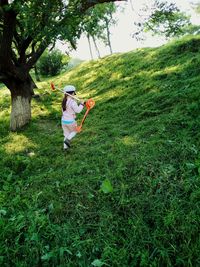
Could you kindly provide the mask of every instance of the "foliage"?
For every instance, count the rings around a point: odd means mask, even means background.
[[[185,27],[189,24],[191,24],[189,20],[189,16],[179,10],[179,8],[173,3],[169,3],[161,1],[156,0],[151,8],[150,9],[148,5],[142,10],[146,13],[146,17],[142,17],[142,21],[136,22],[135,25],[136,25],[138,29],[132,36],[137,38],[137,39],[141,38],[143,30],[144,31],[148,31],[155,35],[162,35],[166,37],[166,38],[183,35],[185,32]],[[149,9],[151,10],[149,13]]]
[[[191,35],[193,34],[196,35],[200,33],[200,25],[195,25],[191,24],[193,25],[188,25],[183,28],[183,32],[186,34]]]
[[[82,132],[73,139],[71,151],[63,155],[62,148],[63,137],[60,123],[62,94],[56,92],[50,93],[50,79],[37,85],[42,98],[33,100],[33,119],[31,124],[22,131],[13,133],[9,132],[9,111],[10,99],[7,91],[1,88],[0,113],[0,235],[0,266],[9,266],[120,266],[200,266],[200,241],[199,230],[200,212],[199,208],[200,202],[200,93],[199,88],[200,76],[199,37],[188,37],[158,48],[139,49],[132,52],[110,56],[101,60],[84,63],[54,79],[54,83],[60,87],[69,82],[77,86],[79,95],[86,99],[92,97],[97,102],[85,122]],[[82,118],[80,114],[78,121]]]
[[[184,32],[186,32],[188,34],[199,34],[200,32],[200,26],[199,24],[195,25],[197,24],[192,25],[194,24],[187,26],[184,28]],[[200,2],[191,2],[190,4],[194,10],[197,15],[199,15],[200,13]]]
[[[109,4],[101,5],[96,5],[93,9],[89,9],[86,16],[85,17],[82,22],[82,27],[84,32],[90,36],[96,37],[98,39],[103,40],[106,45],[108,44],[106,29],[107,24],[109,26],[116,24],[116,20],[113,18],[113,14],[117,11],[117,6],[113,3],[107,3]]]
[[[54,50],[50,52],[47,51],[43,54],[38,63],[38,68],[41,74],[43,75],[50,76],[54,76],[60,73],[62,69],[63,65],[62,60],[63,60],[63,56],[62,53],[58,50]],[[65,64],[67,63],[65,58]]]
[[[199,1],[197,2],[191,2],[192,5],[194,9],[197,14],[200,14],[200,2]]]

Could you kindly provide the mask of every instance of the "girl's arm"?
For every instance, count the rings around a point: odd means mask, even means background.
[[[82,103],[78,105],[76,102],[77,101],[73,101],[71,105],[75,113],[79,113],[83,110],[84,106],[84,103]]]

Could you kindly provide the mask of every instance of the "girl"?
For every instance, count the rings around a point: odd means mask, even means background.
[[[73,98],[74,95],[76,95],[76,88],[72,85],[68,85],[64,87],[64,97],[62,101],[62,120],[61,120],[64,137],[64,150],[68,150],[66,149],[70,148],[70,142],[72,138],[76,135],[77,131],[76,132],[77,123],[75,119],[76,117],[76,113],[80,113],[83,110],[84,106],[84,102],[82,101],[79,106],[76,101]],[[70,96],[66,94],[70,94],[72,96]]]

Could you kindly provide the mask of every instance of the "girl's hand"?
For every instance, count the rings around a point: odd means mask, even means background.
[[[83,102],[82,100],[80,104],[84,106],[85,104],[84,100]]]

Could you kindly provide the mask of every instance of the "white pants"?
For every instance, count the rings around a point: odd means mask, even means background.
[[[77,131],[76,132],[77,123],[75,122],[71,124],[62,124],[62,126],[64,137],[64,141],[67,137],[68,140],[70,140],[76,135]],[[64,142],[64,148],[67,148],[67,146]]]

